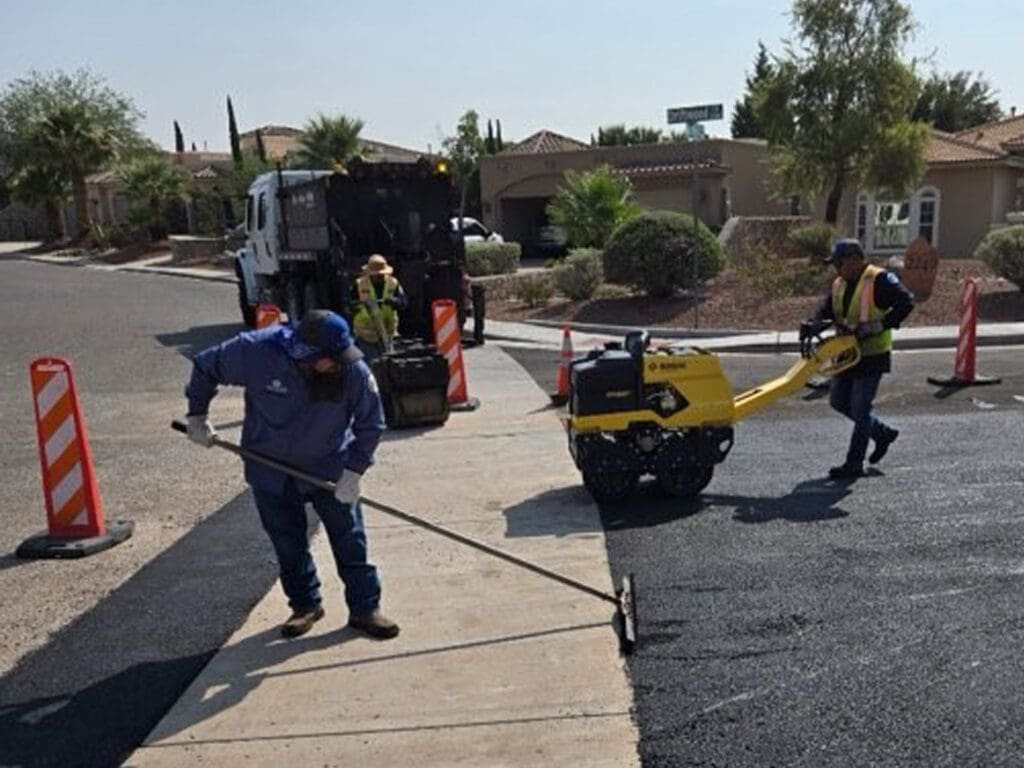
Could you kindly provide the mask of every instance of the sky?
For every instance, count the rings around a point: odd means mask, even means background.
[[[742,95],[760,40],[773,52],[782,52],[782,40],[791,35],[789,0],[633,0],[626,2],[563,0],[434,0],[426,2],[328,0],[164,1],[135,0],[0,0],[0,88],[31,71],[91,69],[145,112],[141,130],[163,147],[173,147],[173,120],[180,122],[187,143],[219,151],[228,147],[225,99],[230,94],[242,132],[266,124],[299,126],[319,112],[354,116],[364,120],[363,137],[423,150],[437,149],[467,109],[476,109],[483,122],[500,119],[506,144],[544,128],[587,141],[599,126],[618,123],[666,128],[666,108],[722,102],[726,119],[705,124],[708,134],[727,137],[732,106]],[[1005,110],[1024,107],[1024,68],[1020,63],[1024,0],[921,0],[909,3],[919,28],[905,54],[932,60],[925,70],[983,72]]]

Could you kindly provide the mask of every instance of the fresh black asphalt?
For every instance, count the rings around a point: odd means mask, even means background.
[[[699,501],[666,499],[647,484],[630,503],[602,509],[613,576],[636,573],[640,639],[628,666],[634,689],[643,766],[1011,766],[1024,762],[1024,667],[1019,650],[1024,636],[1024,465],[1021,440],[1024,424],[1024,365],[1019,350],[985,353],[984,363],[1005,377],[1003,388],[967,391],[943,398],[923,384],[926,375],[953,355],[900,355],[896,373],[883,384],[882,409],[903,432],[882,465],[865,479],[847,485],[825,480],[825,469],[840,460],[850,428],[821,401],[803,402],[798,397],[737,427],[736,446]],[[727,360],[740,387],[785,369],[790,362],[772,358]],[[553,385],[557,352],[508,349],[546,390]]]

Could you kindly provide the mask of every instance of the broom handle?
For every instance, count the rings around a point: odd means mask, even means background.
[[[513,564],[537,574],[619,606],[619,597],[540,566],[485,543],[403,511],[362,496],[361,502],[371,508],[430,531]],[[252,460],[287,474],[333,494],[335,490],[335,484],[259,453],[214,436],[213,445],[229,451],[245,459]],[[174,420],[171,425],[174,430],[187,434],[187,424]]]

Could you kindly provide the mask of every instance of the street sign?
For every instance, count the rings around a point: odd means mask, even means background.
[[[667,121],[670,124],[683,123],[695,123],[701,121],[718,120],[723,118],[723,104],[707,104],[685,107],[669,108],[667,111]]]

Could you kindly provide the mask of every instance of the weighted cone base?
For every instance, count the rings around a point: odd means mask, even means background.
[[[552,404],[559,407],[566,405],[568,401],[568,394],[563,394],[555,393],[550,395],[550,399]]]
[[[480,399],[473,397],[469,397],[467,400],[459,403],[449,403],[449,410],[452,412],[463,412],[474,411],[480,407]]]
[[[952,387],[959,388],[971,386],[978,386],[993,385],[1001,383],[1001,378],[984,376],[979,375],[970,380],[962,379],[955,376],[947,378],[941,379],[937,377],[928,377],[927,381],[931,384],[942,387]]]
[[[85,557],[110,548],[130,538],[133,531],[133,522],[118,519],[107,524],[106,533],[100,536],[80,538],[62,538],[52,537],[45,533],[27,539],[17,548],[16,553],[18,557],[30,559],[69,559]]]

